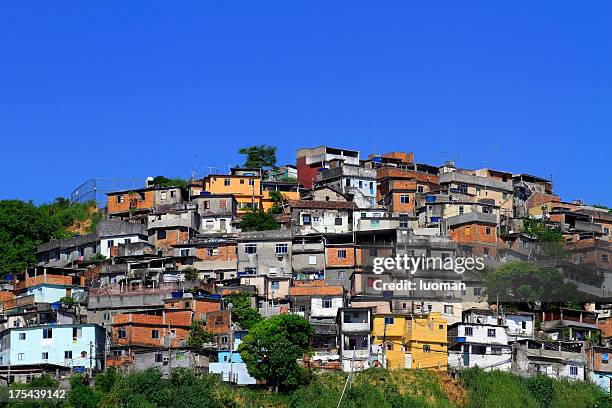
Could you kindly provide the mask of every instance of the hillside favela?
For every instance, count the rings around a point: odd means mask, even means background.
[[[20,396],[3,399],[13,406],[126,407],[601,407],[612,406],[612,242],[612,204],[559,196],[549,175],[523,173],[519,162],[515,168],[463,168],[460,161],[424,163],[415,150],[372,154],[348,143],[344,146],[295,147],[295,161],[278,164],[275,146],[256,145],[240,148],[242,163],[180,177],[172,172],[140,179],[92,179],[56,195],[65,197],[42,205],[16,200],[0,200],[0,379],[4,392],[20,390]],[[31,391],[63,391],[42,402]]]

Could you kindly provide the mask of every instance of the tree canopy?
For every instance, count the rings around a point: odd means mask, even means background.
[[[189,188],[189,183],[187,180],[180,178],[168,178],[161,175],[157,175],[153,180],[153,185],[161,187],[177,187],[185,189]]]
[[[279,225],[272,214],[265,212],[262,210],[252,210],[247,212],[242,216],[242,220],[240,223],[240,227],[242,231],[255,231],[274,230],[279,229]]]
[[[506,263],[487,273],[484,279],[485,292],[490,302],[499,301],[505,303],[521,303],[530,305],[532,309],[535,303],[546,303],[559,304],[571,302],[580,302],[582,298],[575,285],[565,282],[562,273],[554,268],[542,268],[534,263],[518,261]]]
[[[212,333],[206,331],[205,324],[203,321],[194,321],[190,327],[188,340],[187,345],[191,347],[201,348],[204,343],[207,343],[212,341],[214,337]]]
[[[258,311],[258,310],[251,307],[251,296],[247,293],[239,293],[226,296],[225,297],[227,304],[231,303],[232,307],[231,312],[233,321],[239,325],[243,329],[248,330],[253,326],[261,321],[262,317]]]
[[[246,160],[243,166],[247,168],[258,169],[269,169],[275,167],[277,161],[276,154],[277,148],[273,146],[261,145],[255,145],[238,150],[240,154],[246,155]]]
[[[102,216],[96,209],[95,202],[85,203],[71,203],[67,198],[57,198],[53,203],[37,206],[32,203],[19,200],[0,200],[0,274],[19,272],[35,264],[37,247],[43,243],[55,239],[69,238],[75,233],[86,233],[93,232],[98,221]]]
[[[301,358],[310,350],[310,341],[314,332],[309,322],[301,316],[290,314],[280,314],[261,321],[252,328],[239,346],[238,350],[247,367],[249,374],[257,379],[266,379],[277,388],[290,388],[298,386],[304,377],[305,372],[297,363],[297,359]]]

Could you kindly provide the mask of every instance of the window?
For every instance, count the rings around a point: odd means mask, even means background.
[[[346,187],[350,187],[351,185],[351,180],[347,178],[345,181],[345,185]]]
[[[49,356],[48,352],[42,352],[42,355],[41,356],[43,360],[48,360]]]
[[[52,334],[52,329],[50,328],[44,328],[43,331],[43,339],[49,339],[53,337]]]
[[[491,207],[487,206],[483,206],[482,210],[484,214],[485,213],[491,213]]]
[[[608,364],[609,360],[609,354],[607,353],[603,353],[602,356],[602,363],[604,364]]]
[[[274,290],[278,290],[280,287],[280,282],[278,281],[272,281],[271,284],[271,289]]]
[[[454,310],[454,309],[453,305],[444,305],[444,314],[453,314]]]
[[[480,296],[481,294],[481,289],[480,287],[477,287],[473,288],[474,297],[475,296]]]
[[[212,220],[206,220],[206,229],[214,229],[214,221]]]
[[[119,327],[117,330],[117,338],[122,339],[120,338],[125,338],[127,337],[126,328],[122,327]]]
[[[359,179],[358,185],[360,189],[363,188],[363,182],[360,180]]]
[[[527,323],[526,321],[522,321],[521,324],[521,328],[522,330],[526,330],[527,328]]]
[[[384,320],[384,324],[387,325],[393,325],[394,323],[394,318],[392,317],[385,317]]]
[[[230,186],[231,181],[230,180],[229,178],[225,178],[224,181],[224,186]]]
[[[339,249],[337,255],[339,259],[346,259],[346,250],[344,249]]]
[[[26,340],[26,333],[19,333],[19,340]]]
[[[479,196],[480,196],[481,189],[480,187],[476,187],[476,195]]]
[[[166,191],[162,191],[160,195],[161,195],[161,200],[165,200],[167,197],[167,193]]]
[[[400,197],[400,203],[404,204],[408,204],[410,201],[410,196],[407,194],[401,194]]]
[[[72,359],[72,351],[68,350],[64,352],[64,358],[67,359]]]
[[[245,254],[256,254],[257,252],[257,244],[245,244],[244,251],[245,249]]]
[[[249,179],[249,184],[250,186],[254,186],[254,179]]]
[[[145,193],[143,192],[138,192],[138,200],[140,201],[144,201],[145,199]]]
[[[471,226],[466,226],[464,232],[465,232],[465,236],[470,236],[471,234]]]
[[[464,208],[463,206],[459,206],[459,214],[464,214]]]
[[[472,336],[473,334],[473,328],[471,327],[465,327],[464,330],[464,335],[467,336]]]
[[[176,192],[175,190],[171,190],[170,193],[171,198],[174,198],[176,196]]]
[[[216,247],[211,247],[207,250],[209,258],[210,257],[217,256],[218,254],[218,248]]]
[[[302,224],[305,225],[310,225],[311,223],[311,216],[308,214],[304,214],[302,217]]]
[[[163,362],[163,354],[161,353],[156,353],[155,356],[155,361],[156,363],[160,363]]]
[[[481,355],[486,355],[487,346],[476,345],[472,345],[472,354]]]
[[[459,192],[463,194],[467,194],[468,190],[468,186],[465,184],[459,184],[458,189]]]
[[[496,330],[494,329],[488,329],[487,332],[487,337],[496,337]]]
[[[159,330],[152,330],[151,333],[151,338],[155,339],[159,339],[160,337],[160,335]]]
[[[485,229],[485,233],[486,235],[490,235],[491,233],[491,229],[490,227],[486,227]]]
[[[400,214],[399,217],[399,227],[402,228],[408,228],[408,216],[405,214]]]
[[[180,251],[180,255],[181,257],[185,257],[189,256],[189,249],[181,249]]]
[[[445,325],[442,324],[438,325],[438,329],[442,331],[443,329],[444,331],[444,326]]]
[[[120,204],[124,202],[124,196],[122,195],[117,195],[116,198],[116,203]]]
[[[78,327],[73,327],[72,330],[72,335],[73,339],[76,339],[81,337],[82,335],[82,328]]]
[[[423,352],[426,353],[430,353],[431,351],[431,346],[427,344],[424,344],[423,347]]]
[[[491,354],[494,355],[500,355],[502,354],[502,350],[501,347],[491,347]]]
[[[244,184],[244,179],[240,179],[240,184]]]
[[[417,188],[417,192],[419,193],[423,193],[424,191],[424,186],[420,185],[418,185]]]
[[[609,255],[607,254],[603,254],[602,253],[601,258],[603,262],[608,262],[609,260]]]
[[[269,276],[273,276],[272,277],[277,275],[277,268],[275,267],[270,267],[269,270]]]
[[[342,225],[342,218],[338,217],[336,217],[335,220],[335,225],[340,226]]]
[[[603,231],[605,235],[610,235],[610,228],[608,227],[604,227]]]
[[[166,239],[166,230],[163,230],[161,229],[157,231],[157,239]]]
[[[323,308],[327,309],[332,308],[332,300],[330,299],[323,299],[322,302],[322,308]]]
[[[24,360],[24,353],[18,353],[18,360]]]
[[[276,244],[276,254],[280,255],[281,254],[287,254],[288,252],[288,244]]]
[[[570,375],[575,376],[579,375],[578,374],[578,367],[576,366],[570,366]]]
[[[110,248],[114,246],[114,240],[108,240],[107,243],[107,248]]]
[[[317,259],[316,255],[310,255],[308,261],[309,259],[309,265],[316,265],[317,263]]]
[[[372,219],[370,223],[372,227],[378,227],[380,224],[380,220],[378,219]]]
[[[82,351],[81,354],[81,358],[87,358],[87,353],[88,355],[87,351]]]
[[[185,309],[189,309],[191,306],[191,302],[187,301],[184,302],[184,307]]]

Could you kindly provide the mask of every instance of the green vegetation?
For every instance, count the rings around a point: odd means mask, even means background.
[[[255,231],[274,230],[279,229],[279,225],[272,214],[265,212],[262,210],[250,210],[242,216],[242,220],[240,223],[240,227],[242,231]]]
[[[214,335],[205,329],[206,326],[204,321],[194,321],[190,327],[188,340],[187,345],[190,347],[201,348],[204,343],[212,342]]]
[[[227,305],[232,304],[232,316],[234,323],[238,324],[243,329],[248,330],[263,319],[258,310],[251,307],[251,296],[247,293],[240,293],[224,296]]]
[[[187,281],[194,281],[198,280],[199,276],[198,270],[196,268],[189,266],[191,267],[184,268],[182,272],[183,272]]]
[[[37,247],[43,243],[56,239],[68,238],[76,234],[87,234],[95,231],[95,227],[103,215],[97,211],[95,203],[71,203],[67,198],[57,198],[53,203],[37,206],[32,203],[18,200],[0,200],[0,276],[8,273],[19,272],[35,264]]]
[[[571,407],[612,407],[612,398],[593,384],[586,382],[563,380],[555,380],[548,377],[538,376],[527,378],[522,378],[507,372],[496,371],[486,372],[480,369],[469,369],[462,374],[461,381],[462,385],[468,390],[468,400],[467,407],[496,407],[505,408],[522,407],[526,408]]]
[[[524,378],[500,371],[486,372],[479,369],[465,370],[458,382],[445,374],[422,370],[396,370],[370,369],[355,374],[351,383],[342,397],[341,408],[405,408],[410,407],[453,408],[515,408],[547,408],[552,407],[605,408],[612,407],[612,398],[593,384],[585,382],[552,379],[540,376]],[[67,400],[42,404],[34,403],[11,403],[13,407],[61,406],[78,408],[101,407],[172,407],[189,408],[193,407],[264,408],[320,408],[337,407],[346,381],[346,375],[338,373],[313,376],[309,384],[285,393],[274,393],[261,388],[234,388],[220,382],[218,378],[211,375],[198,376],[188,369],[177,368],[173,370],[169,379],[163,379],[160,372],[154,369],[125,375],[111,369],[95,377],[95,385],[89,386],[81,376],[74,376],[70,381],[72,389]],[[48,375],[34,380],[30,386],[15,385],[16,388],[41,387],[57,387],[59,383]]]
[[[160,187],[177,187],[185,190],[189,188],[189,183],[187,180],[180,178],[167,178],[163,176],[159,175],[153,179],[153,185]]]
[[[310,349],[310,340],[315,332],[308,321],[300,316],[289,314],[280,314],[261,321],[252,327],[239,346],[238,350],[247,367],[249,374],[257,379],[265,379],[277,389],[282,388],[286,389],[295,387],[304,381],[306,371],[297,364],[296,359],[301,359]]]
[[[273,146],[261,145],[256,145],[239,149],[240,154],[246,155],[246,162],[242,165],[246,168],[255,169],[269,169],[275,167],[277,161],[276,154],[277,148]]]
[[[530,262],[515,261],[506,263],[486,274],[484,278],[485,295],[493,302],[497,300],[503,303],[517,303],[524,304],[533,309],[536,302],[556,303],[561,302],[580,302],[582,299],[574,284],[564,282],[562,273],[554,268],[542,268],[535,264]]]
[[[271,199],[273,202],[273,206],[269,209],[270,214],[278,214],[282,213],[283,206],[288,202],[287,198],[281,192],[277,191],[271,191],[269,194]]]
[[[540,242],[553,243],[559,243],[563,241],[563,237],[562,232],[558,229],[552,229],[547,227],[544,221],[531,218],[526,218],[528,219],[524,219],[523,232],[533,236]]]

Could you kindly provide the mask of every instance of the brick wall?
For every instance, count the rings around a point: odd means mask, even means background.
[[[313,180],[316,180],[316,176],[318,172],[318,168],[312,168],[306,164],[306,157],[298,157],[296,165],[297,163],[298,180],[299,184],[303,186],[304,188],[311,189],[313,185]]]
[[[496,243],[496,230],[495,226],[488,226],[474,223],[472,224],[465,224],[454,227],[451,227],[450,235],[452,240],[456,242],[463,243],[485,242],[488,243]],[[487,234],[487,226],[489,229],[489,234]]]
[[[339,246],[330,247],[326,249],[326,265],[329,267],[350,267],[355,265],[355,249],[351,244],[346,246],[338,247]],[[340,251],[344,251],[346,257],[341,259],[338,255]]]
[[[154,190],[152,190],[143,192],[144,196],[144,200],[140,200],[138,192],[130,195],[126,193],[109,195],[107,201],[107,212],[110,214],[124,212],[129,212],[132,205],[136,209],[149,209],[154,208]],[[123,196],[123,202],[119,203],[117,201],[117,196]]]
[[[209,248],[197,248],[195,254],[196,257],[204,261],[226,261],[230,260],[232,261],[237,260],[236,247],[236,243],[230,243],[217,246],[217,255],[209,255]]]

